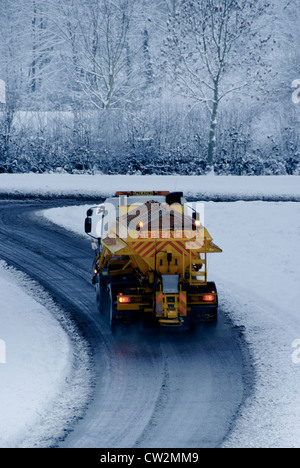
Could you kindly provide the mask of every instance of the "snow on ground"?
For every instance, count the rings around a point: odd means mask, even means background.
[[[0,448],[39,447],[49,447],[67,430],[71,430],[66,421],[76,417],[88,395],[88,389],[84,383],[84,376],[88,377],[85,367],[88,361],[88,355],[75,331],[52,302],[45,292],[25,275],[10,268],[0,260],[0,308],[1,314],[0,337]],[[74,359],[73,352],[76,347],[81,350],[81,362],[78,370],[74,371]],[[67,379],[75,385],[66,385]],[[38,300],[33,296],[39,296]]]
[[[249,375],[249,384],[253,390],[240,411],[239,417],[224,447],[300,447],[300,354],[294,347],[300,339],[299,289],[300,263],[299,240],[300,236],[300,204],[292,202],[248,202],[240,201],[232,203],[205,202],[205,223],[215,242],[223,249],[223,253],[210,256],[208,268],[210,279],[217,281],[220,297],[220,308],[226,316],[230,318],[236,326],[243,327],[243,341],[247,343],[251,356],[251,375],[254,371],[255,380]],[[43,212],[47,218],[78,233],[83,234],[83,221],[86,210],[90,205],[76,207],[60,208]]]
[[[296,203],[237,202],[228,204],[207,203],[205,213],[206,225],[216,241],[223,249],[223,253],[212,258],[210,273],[219,286],[221,307],[237,326],[244,326],[244,338],[248,344],[252,358],[252,363],[255,374],[254,390],[241,411],[237,424],[225,446],[233,447],[300,447],[300,361],[293,359],[293,343],[300,338],[300,316],[299,312],[300,294],[299,286],[300,270],[300,253],[299,249],[300,231],[300,206]]]
[[[205,224],[224,253],[211,256],[209,264],[210,277],[216,281],[219,290],[221,311],[243,330],[243,338],[251,352],[251,368],[256,376],[253,383],[251,371],[248,378],[252,390],[240,411],[239,417],[224,447],[300,447],[300,441],[300,332],[299,297],[300,258],[299,247],[300,225],[300,207],[298,203],[284,202],[239,202],[232,203],[205,203]],[[52,434],[47,434],[47,427],[54,427],[48,420],[57,412],[57,422],[68,405],[62,396],[65,376],[70,372],[70,331],[64,332],[51,314],[20,287],[24,282],[16,272],[8,271],[1,262],[0,273],[0,288],[1,308],[0,349],[0,446],[42,446],[50,443]],[[41,175],[0,175],[0,194],[96,196],[110,195],[116,190],[148,190],[159,189],[184,191],[186,195],[198,195],[243,198],[299,199],[300,191],[299,177],[149,177]],[[83,235],[83,222],[87,206],[44,210],[43,215],[54,222]],[[78,372],[78,389],[87,380],[85,375],[80,382],[84,366]],[[6,364],[1,364],[3,339],[6,345]],[[54,404],[58,393],[62,400],[62,404]],[[76,394],[67,397],[76,400]]]
[[[182,191],[188,196],[204,195],[214,197],[238,197],[242,199],[255,198],[260,199],[264,197],[275,198],[279,195],[283,198],[300,200],[300,191],[299,176],[261,176],[257,177],[237,176],[143,176],[136,175],[132,176],[100,175],[36,174],[0,174],[0,194],[6,194],[23,196],[30,195],[55,196],[92,197],[98,197],[110,195],[114,192],[120,190],[159,190]]]

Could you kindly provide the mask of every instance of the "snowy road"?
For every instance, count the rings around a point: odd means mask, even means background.
[[[57,301],[75,317],[93,352],[94,393],[84,418],[78,421],[73,430],[58,446],[65,447],[217,447],[223,443],[231,428],[244,397],[243,360],[238,343],[237,330],[233,330],[229,321],[221,316],[218,326],[214,329],[200,329],[192,335],[166,332],[145,332],[134,328],[120,331],[113,337],[110,332],[107,317],[100,317],[96,310],[94,293],[90,280],[90,269],[93,255],[88,241],[49,223],[33,214],[37,210],[59,206],[59,202],[21,201],[2,201],[0,205],[0,258],[28,274],[44,286]]]

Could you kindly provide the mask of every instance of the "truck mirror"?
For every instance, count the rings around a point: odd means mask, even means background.
[[[88,216],[85,220],[85,232],[86,234],[90,234],[92,230],[92,219],[89,217]]]

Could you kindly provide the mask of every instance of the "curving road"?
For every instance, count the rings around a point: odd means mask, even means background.
[[[51,224],[39,216],[38,210],[66,205],[68,201],[8,200],[0,202],[0,257],[12,265],[25,272],[44,286],[59,303],[72,314],[89,343],[93,353],[93,369],[95,386],[92,399],[83,419],[79,420],[74,428],[58,446],[67,447],[130,448],[134,447],[153,448],[192,448],[219,447],[228,434],[245,395],[243,380],[243,361],[235,332],[220,311],[220,319],[217,328],[200,328],[192,334],[169,331],[144,331],[135,326],[119,329],[115,335],[111,335],[107,317],[99,315],[96,309],[90,271],[93,257],[90,242]]]

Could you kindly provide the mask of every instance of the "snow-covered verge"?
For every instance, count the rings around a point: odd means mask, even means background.
[[[247,202],[241,201],[232,203],[205,202],[205,223],[215,242],[223,249],[223,253],[211,256],[208,267],[211,280],[215,280],[218,286],[220,299],[220,309],[243,333],[242,341],[250,352],[251,358],[245,369],[245,378],[249,387],[249,393],[224,447],[300,447],[300,354],[293,346],[300,337],[300,317],[299,313],[300,293],[299,289],[300,265],[299,239],[300,235],[300,204],[292,202]],[[73,231],[83,235],[83,221],[86,210],[90,205],[61,208],[42,212],[48,219]],[[237,180],[238,190],[241,181]]]
[[[207,203],[205,213],[206,224],[215,241],[224,249],[221,255],[212,257],[210,269],[210,274],[218,284],[222,309],[231,319],[235,325],[243,327],[243,337],[250,350],[254,374],[253,391],[242,408],[237,423],[225,445],[229,447],[300,447],[300,362],[293,346],[300,337],[300,317],[299,313],[300,293],[299,287],[300,271],[300,253],[299,249],[300,231],[300,205],[296,203],[237,202],[228,204]]]
[[[0,448],[41,447],[48,447],[53,445],[71,429],[74,422],[82,413],[87,402],[89,391],[88,385],[90,377],[87,370],[89,358],[88,351],[73,326],[53,302],[43,289],[23,274],[7,266],[4,262],[0,261],[0,413]],[[80,355],[80,361],[75,357],[75,353]]]
[[[188,196],[209,198],[246,199],[276,199],[300,200],[300,176],[255,176],[251,177],[243,176],[154,176],[88,175],[48,174],[0,174],[0,196],[32,196],[55,197],[70,196],[75,198],[86,197],[105,197],[119,190],[159,190],[182,191]]]

